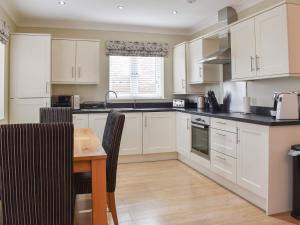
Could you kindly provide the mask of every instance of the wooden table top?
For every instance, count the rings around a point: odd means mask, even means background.
[[[77,161],[85,160],[102,159],[106,159],[107,156],[105,152],[102,147],[98,137],[96,135],[92,129],[86,128],[75,128],[74,131],[74,160]]]

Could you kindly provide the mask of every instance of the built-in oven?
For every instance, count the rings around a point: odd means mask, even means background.
[[[209,142],[210,138],[209,136],[210,132],[209,133],[210,118],[205,116],[193,115],[192,118],[191,122],[192,132],[192,147],[191,151],[196,154],[208,160],[210,160],[210,146]]]

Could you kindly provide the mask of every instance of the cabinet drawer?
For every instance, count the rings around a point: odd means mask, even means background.
[[[211,170],[217,174],[229,180],[234,183],[236,183],[236,159],[233,158],[224,154],[212,150],[211,153]]]
[[[235,133],[237,133],[237,123],[235,121],[223,120],[225,119],[212,118],[211,121],[211,127],[214,128],[227,131]]]
[[[212,128],[211,131],[211,148],[216,151],[221,153],[225,154],[234,158],[236,158],[237,152],[237,135],[238,134],[225,131]]]

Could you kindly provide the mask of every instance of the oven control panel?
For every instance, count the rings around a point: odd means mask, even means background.
[[[193,115],[192,116],[192,120],[191,120],[192,122],[206,125],[210,125],[210,118],[205,116]]]

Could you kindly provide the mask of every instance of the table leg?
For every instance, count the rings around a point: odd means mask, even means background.
[[[92,160],[92,211],[93,209],[92,217],[93,225],[107,225],[107,211],[106,190],[106,160],[102,160],[97,159],[99,160]]]

